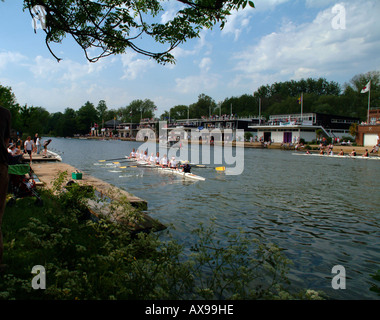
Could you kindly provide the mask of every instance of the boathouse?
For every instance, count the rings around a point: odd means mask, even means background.
[[[301,114],[292,114],[270,115],[268,122],[260,125],[252,125],[248,127],[252,132],[255,140],[278,143],[295,143],[303,139],[307,142],[315,140],[320,132],[329,137],[334,138],[352,137],[349,130],[351,124],[359,122],[359,119],[350,117],[332,115],[317,113],[305,113]]]
[[[358,127],[358,132],[356,137],[356,141],[358,145],[364,145],[362,146],[372,147],[376,145],[380,144],[380,109],[369,110],[369,123],[365,122],[361,123]]]

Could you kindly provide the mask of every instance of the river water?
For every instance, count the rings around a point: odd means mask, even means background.
[[[190,231],[198,227],[199,222],[207,225],[214,217],[221,237],[224,231],[234,232],[241,228],[253,237],[274,243],[285,250],[285,254],[293,262],[288,276],[295,287],[325,291],[332,299],[379,299],[377,295],[369,290],[374,281],[370,276],[380,269],[380,161],[360,160],[296,156],[290,151],[254,149],[244,149],[244,172],[240,175],[227,175],[212,168],[193,168],[192,172],[205,177],[206,181],[185,181],[177,176],[160,173],[155,169],[131,168],[121,169],[114,165],[99,162],[99,160],[118,158],[130,153],[133,148],[138,148],[141,143],[109,140],[105,141],[54,138],[49,148],[62,154],[63,161],[84,172],[122,188],[148,201],[148,214],[165,224],[172,226],[171,235],[181,243],[190,247],[194,240]],[[346,289],[333,290],[332,279],[336,274],[331,271],[335,265],[344,266],[346,273]]]

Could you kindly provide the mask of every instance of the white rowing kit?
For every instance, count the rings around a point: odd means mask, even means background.
[[[203,181],[207,180],[205,178],[195,174],[187,172],[183,172],[182,170],[166,167],[167,165],[167,158],[162,158],[161,161],[161,165],[159,165],[136,159],[130,159],[129,157],[125,157],[128,159],[132,161],[134,161],[139,165],[147,167],[154,168],[162,172],[167,173],[178,175],[183,177],[184,178],[192,179],[195,180]]]
[[[293,155],[312,156],[316,156],[326,158],[334,158],[349,159],[368,160],[379,160],[380,162],[380,157],[376,156],[369,157],[361,156],[342,155],[324,155],[313,153],[293,153]]]

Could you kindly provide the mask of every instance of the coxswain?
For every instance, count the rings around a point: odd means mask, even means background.
[[[188,161],[185,161],[185,162],[182,168],[182,171],[186,173],[190,173],[191,171],[191,167]]]

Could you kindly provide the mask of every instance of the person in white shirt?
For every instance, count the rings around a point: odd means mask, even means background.
[[[28,153],[30,158],[30,163],[32,163],[32,152],[35,146],[33,141],[29,135],[28,137],[24,144],[24,152]]]
[[[170,161],[169,166],[169,167],[175,169],[173,168],[177,168],[177,162],[174,156],[173,156]]]
[[[37,136],[36,141],[37,154],[40,154],[41,148],[41,144],[39,136],[38,138]]]
[[[160,164],[160,161],[159,152],[157,152],[155,158],[155,164],[158,165]]]
[[[151,153],[151,157],[150,155],[148,162],[151,164],[154,164],[155,162],[155,158],[154,153]]]
[[[129,157],[132,158],[136,158],[136,153],[134,147],[132,151],[133,152],[131,152]]]
[[[168,159],[166,155],[166,153],[160,161],[160,165],[164,167],[167,167],[168,165]]]

